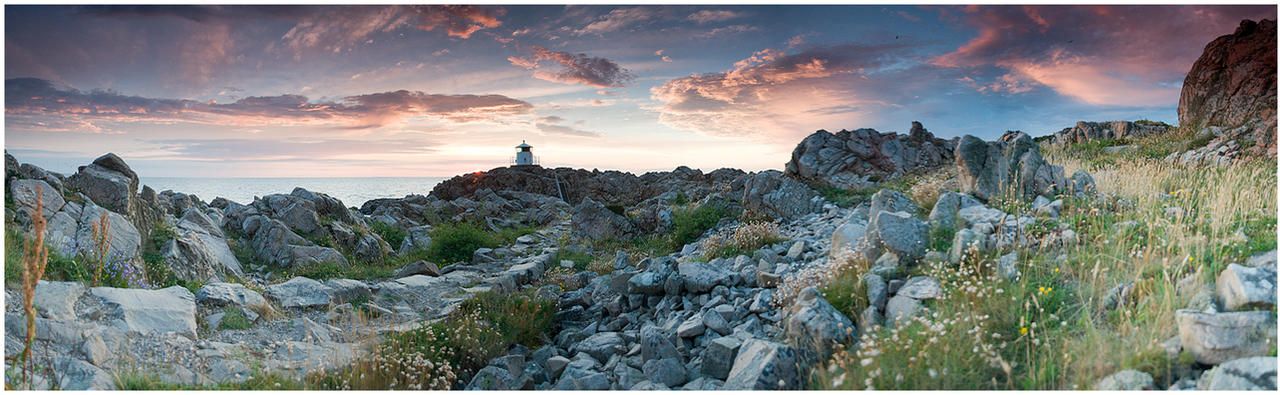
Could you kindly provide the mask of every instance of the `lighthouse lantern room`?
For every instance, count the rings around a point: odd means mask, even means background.
[[[521,144],[515,147],[517,149],[515,165],[520,166],[525,166],[536,165],[534,156],[531,151],[532,146],[522,140]]]

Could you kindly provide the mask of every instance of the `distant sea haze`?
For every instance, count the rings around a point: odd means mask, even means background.
[[[259,197],[271,194],[288,194],[296,187],[301,187],[314,192],[320,192],[339,199],[345,206],[358,208],[369,200],[384,198],[400,198],[413,194],[427,195],[435,185],[448,178],[442,177],[389,177],[367,178],[190,178],[168,177],[145,177],[140,180],[140,185],[148,185],[158,193],[167,190],[195,195],[207,203],[219,196],[238,203],[245,204],[252,202],[255,196]]]

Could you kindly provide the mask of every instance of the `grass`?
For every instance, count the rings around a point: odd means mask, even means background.
[[[936,202],[942,185],[946,180],[956,175],[956,168],[952,166],[946,166],[930,172],[921,174],[910,174],[886,180],[873,187],[863,188],[844,189],[831,187],[820,187],[816,190],[827,200],[840,207],[847,208],[870,202],[872,196],[880,189],[888,189],[904,193],[911,197],[922,209],[927,214]]]
[[[442,267],[454,263],[469,263],[475,251],[480,248],[494,248],[498,246],[499,240],[478,225],[467,223],[458,224],[442,224],[434,228],[431,233],[432,240],[426,252],[426,257],[431,261],[440,262]]]
[[[217,330],[243,330],[252,327],[252,323],[244,313],[240,309],[232,307],[228,307],[224,309],[224,315],[218,326]]]
[[[944,297],[927,303],[930,312],[897,329],[884,327],[863,333],[859,344],[839,353],[811,372],[810,385],[820,389],[1089,389],[1104,377],[1124,369],[1138,369],[1154,376],[1158,387],[1168,387],[1178,371],[1187,369],[1190,361],[1184,356],[1168,357],[1159,343],[1177,335],[1175,315],[1203,285],[1212,283],[1227,264],[1276,248],[1276,176],[1274,159],[1243,161],[1228,167],[1170,165],[1162,160],[1174,147],[1199,144],[1184,132],[1175,131],[1158,138],[1135,139],[1145,148],[1108,154],[1093,146],[1046,150],[1046,160],[1064,167],[1066,175],[1083,168],[1092,174],[1102,195],[1091,199],[1064,197],[1064,209],[1057,223],[1043,219],[1029,231],[1036,236],[1054,233],[1059,222],[1076,232],[1079,241],[1060,250],[1041,250],[1036,246],[1019,249],[1018,270],[1023,274],[1012,283],[994,274],[995,259],[1007,250],[971,256],[958,266],[940,264],[920,269],[943,282]],[[863,295],[856,275],[833,270],[823,281],[828,300],[844,313],[857,314]],[[1124,281],[1135,284],[1128,304],[1109,311],[1102,306],[1108,290]],[[930,249],[942,250],[953,232],[935,231],[930,234]],[[1166,207],[1179,207],[1188,214],[1178,219],[1163,215]],[[1115,224],[1136,220],[1141,226],[1126,228]],[[1009,205],[1013,212],[1029,209],[1023,205]]]
[[[573,261],[575,271],[585,270],[589,265],[597,259],[596,257],[588,253],[579,251],[572,251],[562,248],[557,251],[556,256],[552,259],[551,264],[554,266],[558,266],[562,260],[568,260]]]
[[[400,227],[374,220],[373,220],[368,223],[370,229],[381,237],[385,241],[394,248],[398,248],[403,242],[408,235],[406,230]]]
[[[673,249],[679,248],[696,240],[704,233],[713,227],[722,219],[733,215],[729,210],[711,205],[706,205],[694,208],[679,208],[672,211],[672,224],[670,234],[670,243]]]

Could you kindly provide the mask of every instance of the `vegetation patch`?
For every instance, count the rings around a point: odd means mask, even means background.
[[[223,309],[224,315],[218,326],[217,330],[243,330],[251,327],[252,323],[244,313],[240,309],[232,307],[228,307]]]
[[[432,241],[426,252],[426,256],[430,261],[439,262],[442,267],[450,264],[470,262],[475,251],[481,248],[496,248],[499,244],[496,238],[478,225],[469,223],[459,223],[457,224],[442,224],[434,228],[431,233]]]
[[[716,233],[703,240],[704,258],[709,259],[735,257],[739,255],[748,255],[759,248],[787,240],[779,235],[778,224],[760,221],[740,224],[730,229]]]
[[[375,221],[369,221],[369,226],[372,231],[380,236],[385,241],[394,248],[398,248],[403,242],[408,235],[406,230],[397,226],[374,220]]]
[[[672,248],[679,248],[696,240],[704,233],[713,227],[722,219],[734,215],[729,210],[713,205],[705,205],[690,209],[676,209],[672,211],[671,241]]]

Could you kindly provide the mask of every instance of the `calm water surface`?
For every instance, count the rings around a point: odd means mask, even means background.
[[[143,185],[148,185],[158,192],[169,190],[196,195],[206,203],[217,197],[222,197],[238,203],[245,204],[252,202],[253,198],[276,193],[288,194],[296,187],[301,187],[311,191],[324,193],[341,200],[344,205],[358,207],[369,200],[381,198],[399,198],[412,194],[427,195],[436,184],[447,179],[443,177],[377,178],[186,178],[164,177],[144,177],[139,181]]]

